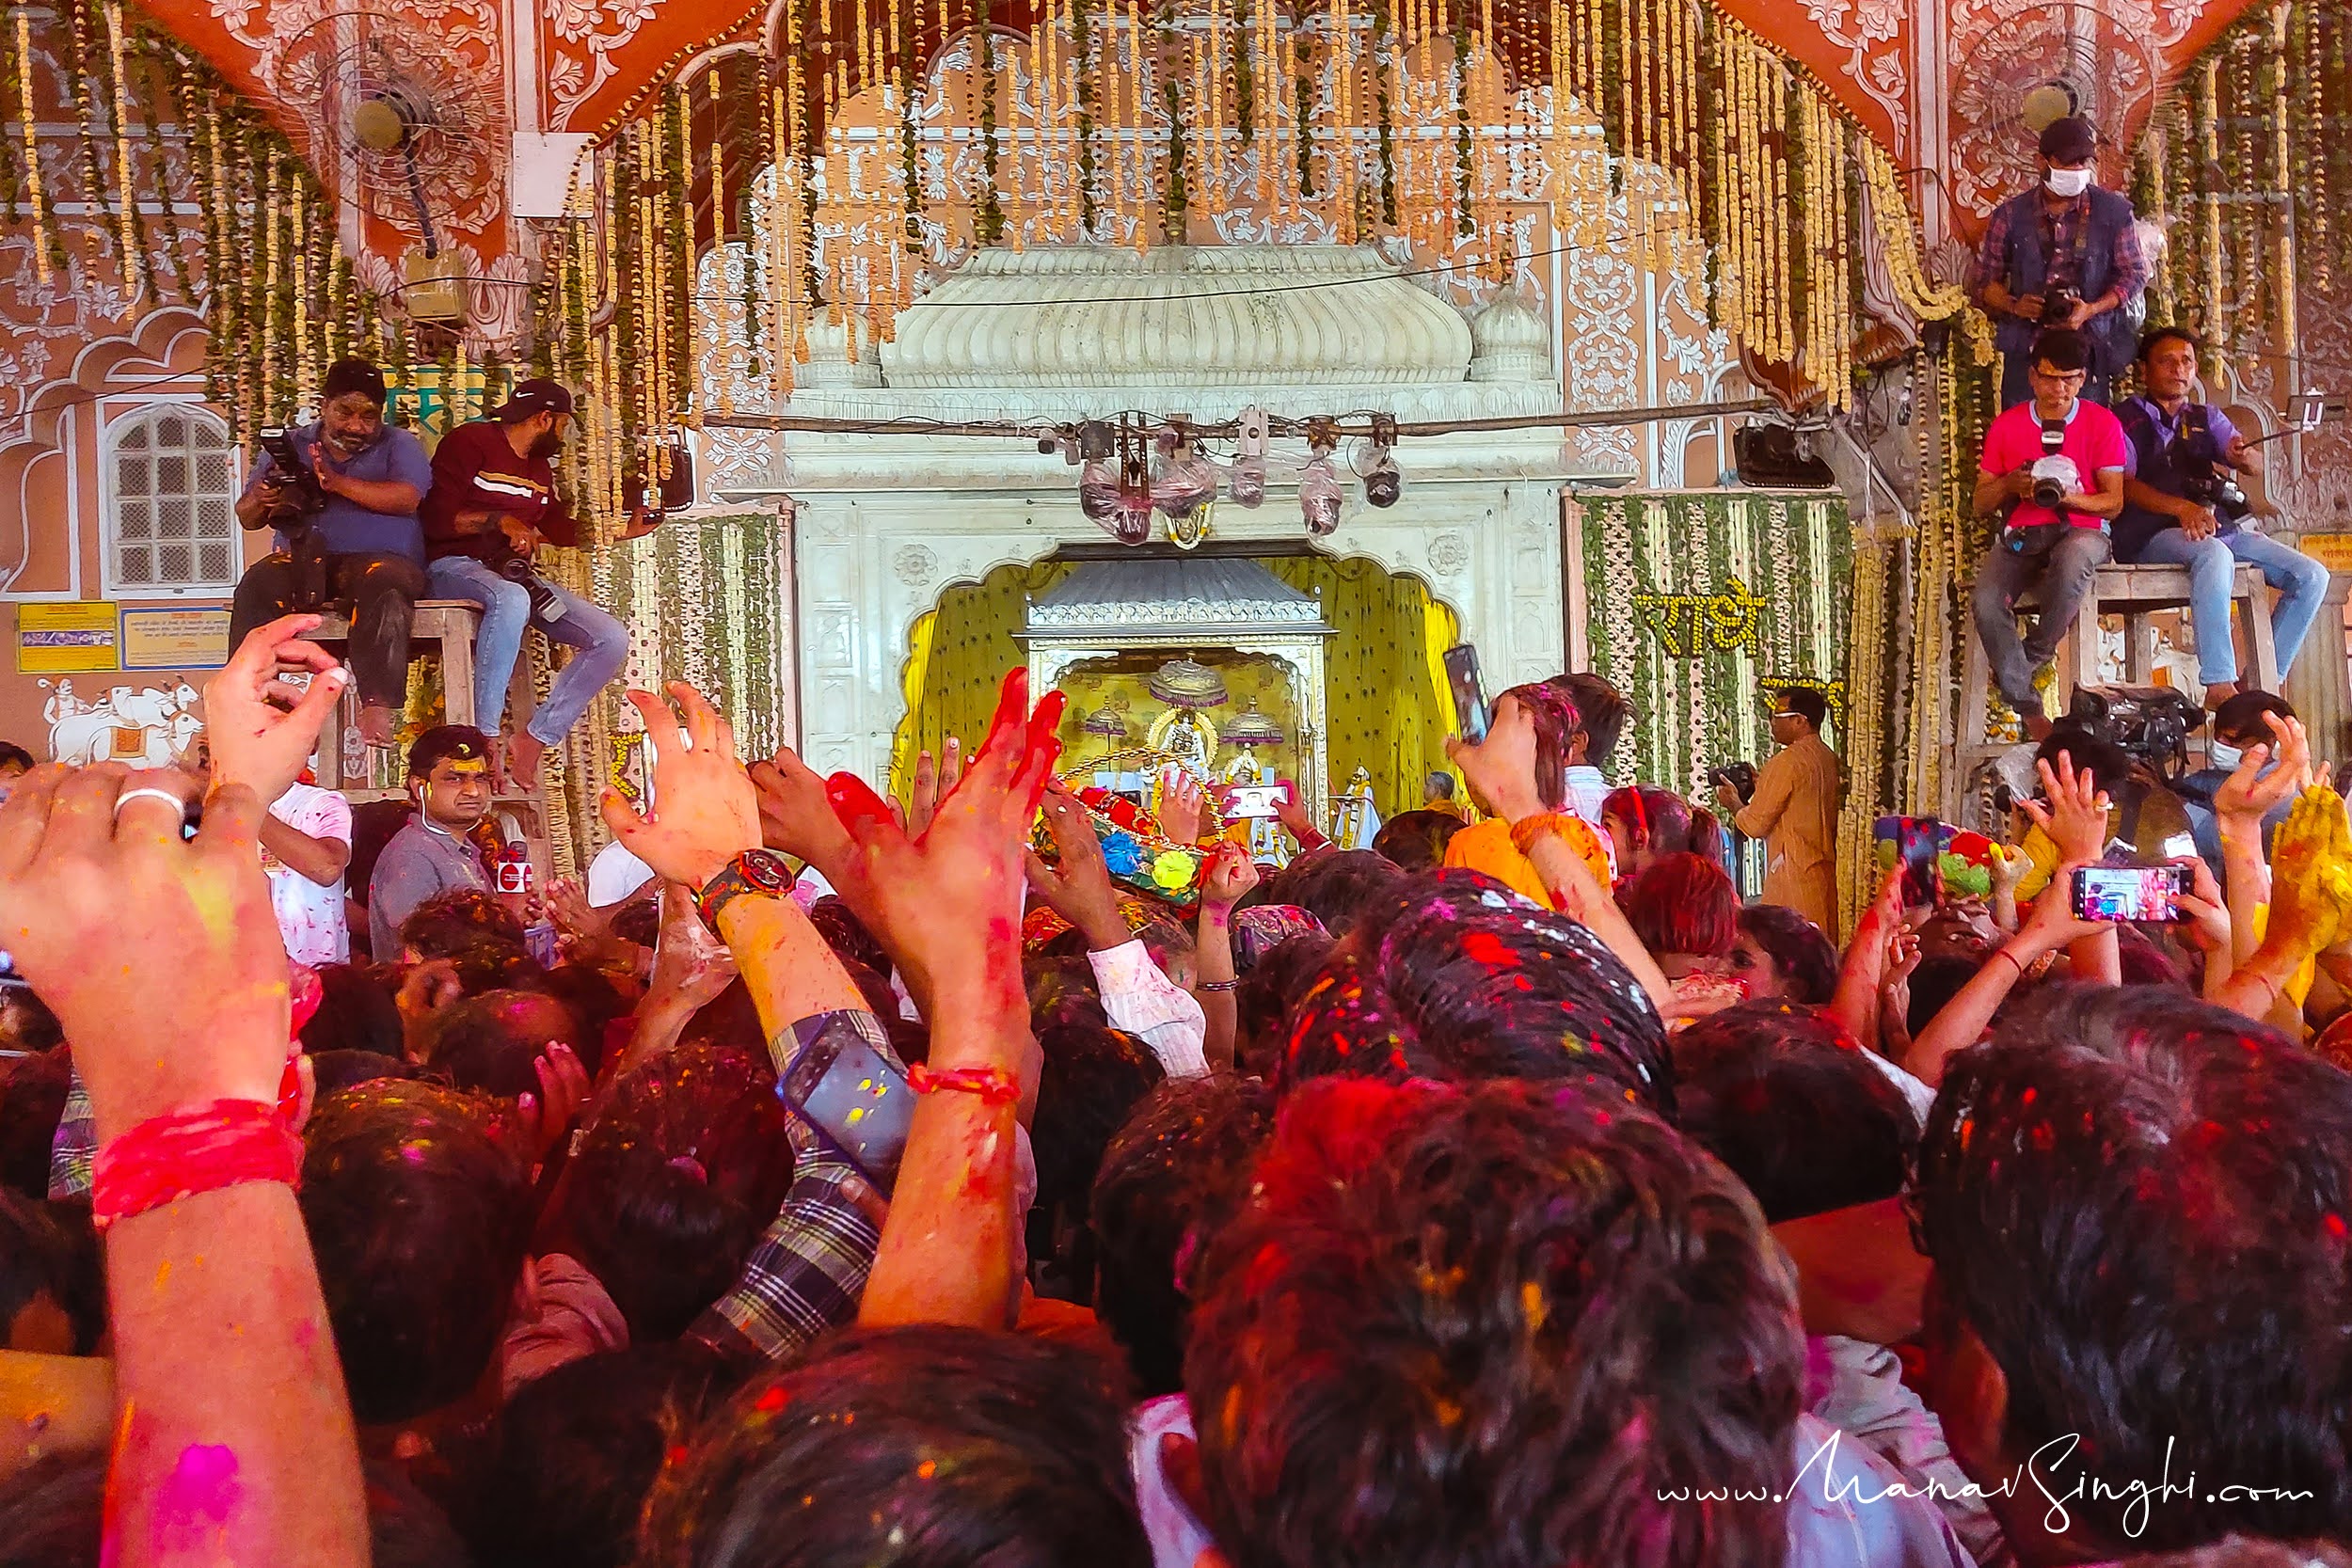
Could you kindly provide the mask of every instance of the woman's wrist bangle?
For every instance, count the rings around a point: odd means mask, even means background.
[[[193,1196],[257,1181],[298,1187],[304,1146],[288,1119],[274,1104],[258,1101],[224,1099],[138,1123],[100,1148],[94,1157],[91,1180],[92,1219],[97,1229]]]

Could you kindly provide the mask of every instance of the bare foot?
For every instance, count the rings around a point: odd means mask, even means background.
[[[363,740],[370,747],[389,748],[394,744],[394,717],[389,705],[381,704],[362,705],[358,717],[357,726]]]
[[[505,750],[505,771],[509,787],[516,792],[527,794],[536,790],[540,762],[546,747],[526,730],[516,732],[508,741]]]
[[[2025,716],[2023,722],[2026,735],[2036,744],[2047,739],[2056,725],[2045,713],[2033,713]]]
[[[2206,685],[2203,696],[2203,705],[2209,711],[2216,711],[2227,701],[2239,693],[2240,688],[2236,683],[2218,683]]]

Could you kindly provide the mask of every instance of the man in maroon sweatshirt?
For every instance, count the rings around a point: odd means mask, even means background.
[[[537,626],[551,641],[575,649],[531,721],[505,741],[504,770],[514,788],[533,788],[543,751],[561,741],[599,690],[621,673],[629,646],[626,627],[612,614],[534,572],[533,555],[541,542],[566,546],[576,544],[576,522],[556,491],[551,458],[560,450],[575,406],[568,391],[551,380],[520,382],[506,403],[483,419],[460,425],[443,436],[432,458],[433,483],[421,509],[433,596],[471,601],[484,609],[474,654],[475,716],[484,730],[499,734],[508,685],[526,626]]]

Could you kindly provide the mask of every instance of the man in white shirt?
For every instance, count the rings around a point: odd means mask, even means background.
[[[352,853],[353,826],[350,803],[339,793],[297,781],[271,805],[259,835],[262,865],[269,881],[272,904],[288,956],[293,961],[312,967],[345,962],[349,957],[349,933],[345,910],[344,874]],[[199,733],[185,762],[191,770],[209,780],[212,760],[206,737]]]
[[[1555,676],[1549,683],[1566,692],[1574,705],[1578,722],[1565,737],[1565,809],[1595,829],[1609,858],[1613,872],[1616,870],[1613,841],[1603,825],[1604,804],[1612,786],[1602,769],[1608,765],[1630,712],[1629,704],[1607,679],[1586,672]]]

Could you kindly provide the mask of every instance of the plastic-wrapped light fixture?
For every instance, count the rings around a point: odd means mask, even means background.
[[[1266,473],[1265,455],[1269,433],[1269,420],[1263,410],[1253,406],[1243,409],[1237,420],[1236,457],[1227,485],[1231,498],[1241,506],[1253,509],[1262,504],[1264,495]]]
[[[1331,447],[1318,444],[1314,447],[1310,460],[1301,470],[1299,484],[1300,508],[1309,532],[1315,537],[1328,536],[1336,531],[1343,499],[1343,493],[1331,455]]]

